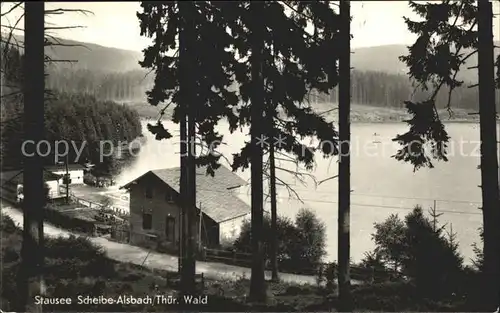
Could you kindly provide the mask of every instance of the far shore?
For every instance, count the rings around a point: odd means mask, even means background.
[[[405,109],[373,106],[362,104],[352,104],[351,115],[351,124],[388,124],[405,123],[410,116]],[[441,117],[441,121],[445,124],[458,123],[479,124],[479,115],[476,114],[470,115],[475,112],[457,108],[452,110],[454,117],[450,118],[447,111],[440,109],[439,113]],[[143,121],[157,121],[159,116],[158,112],[162,107],[153,107],[145,103],[132,103],[128,105],[135,107]],[[318,112],[326,112],[339,106],[334,103],[317,103],[312,105]],[[330,121],[338,122],[338,110],[334,110],[336,111],[323,115]],[[168,110],[161,120],[166,122],[171,120],[171,110]],[[497,119],[497,123],[500,123],[500,119]]]
[[[395,120],[378,120],[374,121],[362,120],[355,120],[350,122],[353,124],[399,124],[403,123],[406,124],[406,121],[404,120],[399,121]],[[457,119],[455,120],[451,119],[453,120],[442,120],[443,124],[479,124],[479,120],[461,120]],[[500,124],[500,120],[497,120],[497,124]]]

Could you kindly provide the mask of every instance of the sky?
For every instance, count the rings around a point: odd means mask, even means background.
[[[55,35],[60,37],[112,47],[130,50],[140,51],[148,45],[149,39],[140,36],[140,30],[136,12],[141,10],[139,2],[46,2],[46,9],[64,8],[69,9],[84,9],[94,13],[85,15],[85,14],[73,12],[51,16],[46,22],[60,26],[69,26],[73,25],[84,26],[84,28],[58,31]],[[354,48],[393,44],[411,44],[415,38],[407,29],[403,21],[403,16],[414,17],[406,1],[351,1],[351,12],[353,19],[351,26],[353,37],[351,44]],[[15,23],[16,19],[20,14],[19,10],[10,14],[7,21],[2,21],[2,25]],[[493,34],[498,41],[500,37],[500,18],[496,18]],[[500,13],[500,0],[494,0],[494,13]],[[10,3],[2,4],[2,13],[9,8]]]

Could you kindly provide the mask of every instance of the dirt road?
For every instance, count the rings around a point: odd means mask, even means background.
[[[142,248],[125,244],[110,241],[104,238],[92,237],[88,237],[92,242],[101,246],[107,251],[107,255],[112,259],[122,262],[128,262],[148,267],[152,269],[177,270],[178,259],[177,257],[146,250]],[[197,261],[196,266],[197,273],[203,273],[207,277],[213,278],[236,279],[243,277],[250,277],[251,269],[218,263]],[[298,275],[285,273],[281,273],[280,277],[283,281],[304,284],[315,284],[315,278],[312,276]],[[5,203],[0,203],[2,213],[9,216],[22,228],[23,217],[20,211],[11,207]],[[44,233],[50,237],[59,237],[57,236],[67,237],[71,234],[70,232],[56,227],[45,222],[44,227]],[[266,272],[266,277],[271,278],[270,272]]]

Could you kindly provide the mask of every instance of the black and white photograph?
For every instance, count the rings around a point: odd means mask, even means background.
[[[500,312],[500,0],[370,1],[183,1],[55,1],[1,2],[0,209],[0,312]]]

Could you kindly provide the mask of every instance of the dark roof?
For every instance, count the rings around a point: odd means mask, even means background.
[[[13,170],[1,172],[0,175],[2,186],[7,183],[11,181],[13,178],[23,172],[21,171],[23,170],[16,169],[18,170]]]
[[[243,201],[236,196],[230,189],[241,186],[246,185],[246,181],[222,165],[216,170],[213,177],[206,174],[206,167],[197,168],[197,175],[196,179],[198,208],[216,222],[219,223],[245,215],[250,212],[250,207]],[[127,188],[134,182],[148,174],[153,174],[177,192],[180,193],[180,167],[175,168],[159,169],[150,171],[120,188]]]
[[[52,181],[59,180],[62,176],[63,175],[58,175],[51,172],[45,169],[44,168],[43,174],[43,178],[44,182],[48,181]],[[19,184],[23,184],[23,171],[19,171],[17,174],[12,177],[7,181],[5,182],[11,182]]]
[[[55,171],[66,170],[66,168],[65,164],[57,165],[51,165],[44,167],[48,170],[51,171]],[[86,167],[80,164],[69,164],[68,166],[68,170],[84,170],[85,168]]]

